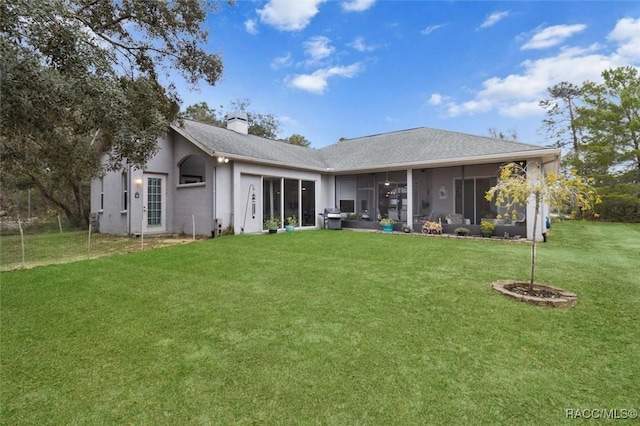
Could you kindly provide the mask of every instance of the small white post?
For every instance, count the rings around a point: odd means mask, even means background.
[[[60,233],[64,232],[62,230],[62,228],[61,221],[59,213],[57,217],[59,226]]]
[[[144,249],[144,217],[143,220],[141,222],[141,228],[140,232],[141,242],[141,251],[145,250]]]
[[[195,241],[195,217],[193,213],[192,216],[192,240]]]
[[[21,239],[22,260],[22,268],[25,268],[25,249],[24,238],[23,229],[21,223],[21,219],[18,219],[19,231],[20,231]]]
[[[91,256],[91,235],[92,227],[91,222],[89,222],[88,237],[87,253],[89,259]]]

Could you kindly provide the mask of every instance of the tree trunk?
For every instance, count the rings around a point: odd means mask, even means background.
[[[84,222],[88,222],[88,218],[83,218],[84,214],[77,215],[73,210],[74,206],[70,206],[62,200],[57,197],[53,194],[53,191],[49,191],[47,187],[39,180],[34,176],[30,174],[30,176],[44,198],[48,200],[60,208],[65,215],[71,222],[74,226],[84,226]],[[75,206],[77,211],[79,206]],[[79,207],[81,209],[83,207]]]
[[[535,206],[533,228],[533,237],[531,249],[531,272],[530,281],[528,289],[529,294],[533,292],[533,288],[535,277],[536,250],[537,243],[536,239],[538,219],[540,207],[540,195],[537,191],[535,194]]]

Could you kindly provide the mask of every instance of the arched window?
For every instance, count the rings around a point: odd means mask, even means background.
[[[188,184],[205,182],[205,159],[199,155],[193,155],[186,158],[179,164],[180,172],[180,184]]]

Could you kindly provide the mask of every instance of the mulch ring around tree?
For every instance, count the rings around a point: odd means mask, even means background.
[[[504,295],[526,303],[542,306],[561,307],[568,307],[576,305],[578,299],[576,294],[559,288],[544,284],[534,282],[532,293],[528,291],[529,281],[507,280],[500,280],[492,283],[492,288],[497,292]]]

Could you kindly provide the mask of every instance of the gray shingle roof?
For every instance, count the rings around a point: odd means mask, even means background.
[[[320,150],[325,160],[336,169],[375,167],[408,163],[431,162],[441,160],[452,160],[463,157],[482,157],[501,154],[541,150],[549,148],[529,144],[430,128],[421,127],[412,129],[345,140]]]
[[[424,127],[345,140],[318,150],[292,145],[287,143],[239,133],[223,128],[184,119],[182,128],[176,124],[172,127],[213,153],[254,159],[258,162],[270,162],[305,168],[342,170],[366,168],[378,168],[406,163],[411,164],[453,160],[463,157],[466,158],[494,156],[511,153],[518,154],[550,149],[541,146]]]
[[[244,157],[261,161],[266,161],[301,167],[326,169],[327,165],[317,150],[290,144],[285,142],[268,139],[252,135],[241,134],[234,131],[190,120],[184,119],[182,127],[176,123],[172,128],[196,141],[212,153],[220,153],[224,155]]]

